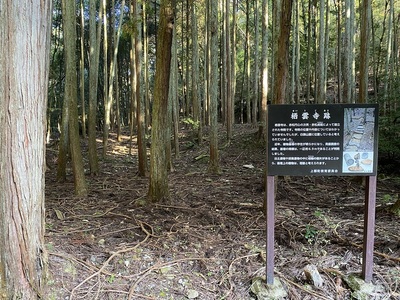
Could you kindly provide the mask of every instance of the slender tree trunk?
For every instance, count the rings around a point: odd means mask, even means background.
[[[142,3],[142,14],[143,36],[143,61],[144,65],[143,72],[143,84],[145,89],[144,92],[145,114],[145,129],[146,133],[151,122],[150,117],[150,97],[149,92],[150,90],[149,85],[148,64],[149,66],[148,53],[148,44],[147,21],[147,13],[146,9],[147,5],[145,0]]]
[[[118,66],[119,64],[118,60],[116,61],[115,78],[115,93],[116,97],[115,114],[115,118],[117,134],[117,141],[120,142],[122,141],[121,132],[121,127],[120,108],[120,79]]]
[[[152,114],[153,118],[152,127],[152,138],[150,164],[150,178],[149,191],[148,195],[151,202],[157,202],[169,199],[168,176],[168,167],[166,153],[166,143],[170,142],[170,138],[166,136],[170,122],[168,118],[168,106],[169,84],[171,61],[171,50],[174,24],[174,11],[173,0],[161,0],[160,9],[160,23],[157,36],[156,69],[155,80],[153,109]]]
[[[69,120],[70,118],[69,105],[68,101],[63,101],[62,111],[61,124],[61,131],[59,144],[57,164],[57,181],[62,182],[66,181],[66,170],[69,151],[70,150],[69,143],[70,145],[69,136]]]
[[[135,68],[136,76],[135,74],[136,82],[136,109],[137,131],[138,153],[138,171],[139,175],[144,177],[146,175],[147,167],[147,151],[145,141],[145,105],[144,107],[141,85],[142,44],[141,26],[141,22],[137,22],[137,27],[141,29],[135,31],[134,55],[135,57]],[[134,15],[136,16],[136,20],[140,20],[141,13],[139,7],[139,5],[136,0],[134,0]]]
[[[360,72],[359,70],[360,75],[359,94],[358,103],[367,103],[368,93],[368,86],[369,48],[370,24],[370,11],[371,5],[370,0],[363,0],[361,10],[361,26],[360,31],[361,29],[360,46]]]
[[[276,73],[275,75],[276,68],[277,58],[276,58],[278,54],[278,44],[280,32],[280,24],[282,0],[274,0],[272,3],[273,14],[272,23],[272,40],[274,41],[271,46],[272,48],[271,62],[272,64],[272,76],[271,93],[274,97],[275,93],[275,87]],[[277,99],[272,99],[273,103],[276,103]]]
[[[85,51],[84,47],[85,35],[85,31],[84,8],[84,0],[81,0],[80,5],[81,34],[80,45],[80,55],[81,53],[80,62],[80,92],[82,119],[82,134],[83,138],[86,138],[86,115],[85,92]]]
[[[311,101],[311,50],[312,36],[311,38],[312,32],[312,26],[311,22],[312,18],[313,6],[312,1],[308,1],[308,6],[307,37],[307,42],[306,63],[306,103],[310,103]]]
[[[209,14],[210,46],[210,83],[209,81],[210,89],[210,159],[208,168],[210,173],[219,173],[219,163],[217,119],[218,111],[217,112],[218,98],[218,52],[218,2],[211,0],[209,3]]]
[[[135,55],[135,37],[136,33],[131,34],[130,40],[131,42],[130,55],[130,66],[129,64],[130,70],[130,108],[129,117],[130,137],[130,141],[129,154],[132,155],[133,142],[133,138],[134,130],[137,124],[137,120],[136,116],[137,112],[137,99],[136,101],[137,95],[136,90],[137,86],[136,81],[137,74],[136,70]],[[136,22],[135,8],[136,8],[136,0],[131,0],[130,5],[130,14],[131,22]]]
[[[255,0],[254,3],[254,23],[255,28],[254,47],[254,70],[253,68],[254,76],[254,80],[253,84],[254,88],[253,92],[252,111],[252,122],[253,126],[257,126],[257,117],[259,98],[259,70],[260,66],[259,61],[259,0]]]
[[[342,103],[343,99],[342,82],[342,63],[341,65],[342,59],[342,2],[338,1],[336,6],[337,8],[337,15],[336,13],[337,21],[337,51],[336,49],[337,57],[336,61],[337,69],[337,97],[338,95],[337,101],[338,103]]]
[[[69,111],[69,131],[70,149],[73,173],[74,177],[75,194],[79,196],[85,196],[87,193],[87,186],[84,173],[83,161],[79,135],[78,113],[77,100],[77,88],[76,51],[76,22],[75,18],[76,12],[76,7],[75,0],[63,0],[62,3],[63,17],[65,60],[65,66],[66,74],[65,85],[64,102],[68,103]]]
[[[108,97],[109,93],[109,47],[110,49],[109,42],[108,22],[107,13],[107,0],[99,0],[103,2],[104,9],[103,22],[103,30],[104,34],[103,39],[103,96],[103,106],[104,104],[103,111],[104,115],[103,122],[103,148],[102,153],[103,159],[106,158],[107,146],[109,130],[110,119],[110,115],[111,109],[108,103],[109,101]],[[113,22],[111,22],[111,26],[112,32],[114,32],[113,28]],[[114,14],[112,11],[111,13],[113,16]]]
[[[45,223],[45,192],[45,133],[49,62],[51,23],[51,1],[34,2],[30,1],[16,1],[0,0],[0,179],[0,283],[0,299],[22,299],[27,300],[48,299],[46,293],[47,275],[47,254],[44,243]]]
[[[344,46],[345,50],[344,61],[344,70],[343,74],[344,76],[343,80],[344,84],[343,90],[344,98],[344,102],[349,103],[354,103],[354,99],[355,89],[354,84],[355,80],[354,61],[354,11],[354,0],[345,0],[345,31]]]
[[[234,124],[235,120],[235,98],[237,81],[236,80],[236,39],[237,33],[236,35],[237,29],[237,1],[239,0],[233,0],[232,3],[232,20],[231,41],[231,107],[232,105],[231,110],[232,121]]]
[[[201,111],[201,107],[199,91],[199,83],[200,79],[199,74],[200,70],[199,65],[199,56],[198,33],[197,14],[195,1],[190,6],[191,17],[191,21],[192,45],[192,96],[193,114],[194,128],[198,143],[201,144],[202,142],[202,132]],[[176,71],[174,68],[172,74]]]
[[[174,30],[173,35],[171,65],[170,91],[169,96],[169,100],[172,105],[172,114],[174,133],[174,142],[175,158],[178,158],[180,154],[179,151],[179,114],[178,91],[178,73],[177,50],[177,37],[176,30]],[[201,124],[201,119],[200,122]]]
[[[388,105],[389,99],[389,95],[390,75],[391,71],[393,68],[390,64],[393,51],[393,25],[394,13],[393,0],[389,0],[389,7],[387,32],[387,36],[386,49],[387,49],[385,57],[385,65],[383,87],[384,108],[385,112],[390,106]]]
[[[260,132],[259,136],[266,140],[267,133],[265,129],[266,128],[267,114],[268,92],[268,21],[269,17],[268,12],[268,0],[263,0],[262,3],[262,55],[261,53],[262,59],[262,89],[261,106],[260,117],[261,121]]]
[[[246,1],[246,49],[245,66],[244,73],[245,71],[246,85],[246,93],[245,91],[246,97],[245,95],[246,103],[246,121],[249,125],[251,122],[251,92],[250,81],[251,60],[250,39],[250,1]]]
[[[323,82],[322,89],[323,97],[322,102],[326,104],[327,96],[327,84],[328,70],[330,57],[329,52],[330,27],[330,1],[327,1],[326,6],[325,4],[326,9],[325,14],[325,29],[324,36],[325,34],[324,41],[325,42],[324,49],[324,67]]]
[[[232,106],[233,106],[232,93],[231,67],[232,66],[231,61],[231,46],[230,41],[231,37],[230,32],[230,0],[225,0],[225,39],[226,39],[225,43],[225,47],[226,67],[225,74],[226,83],[225,81],[226,91],[226,117],[227,135],[227,139],[229,143],[232,138],[233,115],[233,111]],[[236,45],[231,45],[234,47]]]
[[[275,76],[274,99],[275,103],[280,104],[284,104],[286,96],[287,81],[289,68],[289,41],[291,21],[292,5],[292,0],[282,0],[282,7],[280,21],[280,31],[278,43],[278,55],[276,56],[275,71]]]
[[[97,150],[96,135],[97,134],[96,129],[97,109],[98,81],[99,56],[101,32],[101,23],[100,21],[96,32],[96,0],[89,0],[89,5],[90,9],[89,13],[90,49],[89,88],[89,104],[88,127],[88,139],[89,157],[90,171],[91,175],[97,175],[99,171]],[[103,8],[103,3],[102,0],[99,12],[99,19],[102,20]]]
[[[108,81],[109,85],[108,90],[107,88],[108,95],[104,96],[106,100],[104,104],[105,110],[104,122],[103,131],[103,157],[106,157],[108,141],[109,132],[111,124],[111,112],[113,100],[114,92],[114,83],[117,63],[118,50],[123,18],[123,8],[119,16],[119,21],[118,28],[115,30],[113,38],[114,42],[113,56],[110,63],[110,72]],[[125,7],[125,0],[122,0],[121,7]]]
[[[292,61],[291,90],[290,88],[291,94],[289,98],[292,103],[299,103],[299,86],[300,82],[299,78],[300,52],[299,28],[299,3],[300,2],[296,1],[293,7],[294,20],[293,21],[294,25],[293,26],[293,34]]]
[[[324,103],[326,98],[325,91],[325,75],[324,77],[325,71],[325,30],[325,0],[319,0],[320,7],[319,12],[319,29],[318,38],[319,36],[318,43],[318,56],[317,73],[316,71],[317,78],[316,103]]]

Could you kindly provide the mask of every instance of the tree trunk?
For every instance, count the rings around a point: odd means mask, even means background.
[[[274,96],[274,100],[276,104],[281,104],[285,103],[287,82],[289,66],[289,41],[291,21],[292,5],[292,0],[283,0],[282,5],[280,21],[280,31],[278,43],[278,49],[276,59],[275,68],[275,77]]]
[[[300,63],[300,54],[299,23],[299,2],[296,2],[293,8],[294,19],[293,22],[293,36],[292,59],[291,86],[290,90],[291,96],[290,94],[289,100],[293,103],[299,103],[299,91],[300,79],[299,81],[300,73],[299,69]]]
[[[180,156],[179,143],[179,114],[178,91],[178,71],[177,48],[177,37],[176,30],[174,30],[173,35],[172,49],[171,58],[171,70],[170,85],[169,100],[172,105],[172,118],[174,137],[174,142],[175,158],[178,158]]]
[[[227,135],[227,139],[229,143],[232,138],[232,126],[234,122],[233,117],[233,111],[232,107],[233,105],[232,94],[231,65],[232,67],[231,61],[232,57],[231,56],[231,49],[230,38],[231,40],[230,31],[230,0],[225,0],[225,39],[226,39],[225,43],[225,47],[226,65],[225,74],[226,83],[225,81],[226,91],[226,117]],[[232,48],[236,46],[232,44]]]
[[[354,83],[355,79],[354,68],[354,0],[345,0],[345,10],[346,14],[345,23],[345,35],[344,42],[345,54],[343,58],[344,60],[343,80],[344,84],[343,89],[344,102],[349,103],[354,103]]]
[[[250,1],[246,1],[246,35],[245,33],[246,42],[245,67],[244,69],[246,81],[245,87],[246,87],[245,97],[246,101],[246,123],[250,124],[251,122],[251,92],[250,81],[251,63],[250,42]],[[214,53],[212,52],[214,56],[215,54],[216,56],[217,52]]]
[[[267,134],[266,129],[267,114],[268,92],[268,16],[269,18],[268,11],[268,0],[263,0],[262,3],[262,55],[261,53],[262,59],[262,89],[260,118],[261,120],[260,125],[261,123],[259,135],[262,139],[266,140]]]
[[[46,299],[47,257],[44,245],[45,220],[44,195],[45,179],[45,133],[49,62],[51,21],[51,1],[41,1],[41,2],[0,0],[0,144],[0,246],[0,299]]]
[[[316,71],[317,80],[316,103],[325,103],[325,96],[326,98],[325,91],[325,51],[325,0],[320,0],[319,18],[319,22],[318,47],[319,45],[318,52],[318,56],[317,73]]]
[[[85,35],[85,29],[84,6],[84,0],[81,0],[80,5],[80,16],[81,21],[80,26],[81,24],[80,39],[80,56],[81,54],[80,61],[80,94],[82,119],[82,134],[83,138],[86,138],[86,117],[85,94],[85,51],[84,47]]]
[[[167,130],[170,125],[170,121],[168,118],[168,106],[169,84],[171,61],[171,50],[174,24],[174,13],[173,0],[162,0],[160,6],[160,22],[157,37],[156,68],[154,94],[154,99],[152,115],[153,119],[150,165],[150,178],[149,191],[148,195],[151,202],[158,202],[167,200],[169,198],[168,177],[168,167],[166,153],[166,143],[170,142],[170,138],[166,136]]]
[[[143,61],[145,68],[144,66],[143,73],[143,84],[145,89],[144,92],[145,114],[145,132],[147,133],[149,125],[150,125],[150,99],[149,90],[150,92],[149,83],[148,66],[149,62],[148,55],[148,43],[147,22],[146,1],[142,1],[142,13],[143,35]]]
[[[141,58],[142,50],[141,25],[141,21],[136,23],[138,30],[135,31],[134,52],[135,60],[135,77],[136,107],[137,132],[138,154],[138,170],[139,176],[145,177],[147,168],[147,151],[145,141],[145,112],[142,93],[141,90],[141,66],[142,62]],[[133,1],[134,16],[136,16],[136,20],[140,20],[141,15],[137,1]]]
[[[210,89],[210,149],[209,172],[212,173],[219,173],[219,159],[218,146],[217,123],[217,118],[218,110],[217,112],[218,98],[218,52],[218,2],[211,0],[209,2],[209,14],[210,46],[210,83],[209,81]]]
[[[64,38],[65,67],[66,71],[65,85],[64,102],[68,103],[69,117],[69,128],[68,132],[70,143],[70,149],[74,179],[75,191],[76,195],[81,196],[85,196],[87,193],[87,187],[85,179],[82,154],[80,143],[78,119],[77,94],[77,83],[76,56],[76,30],[75,21],[76,7],[75,0],[63,0],[62,3],[63,18]]]
[[[273,13],[272,22],[272,41],[274,41],[271,46],[272,50],[271,55],[272,70],[272,74],[271,81],[272,79],[271,89],[271,93],[273,97],[275,94],[275,86],[276,74],[275,74],[277,58],[276,58],[278,51],[278,45],[280,30],[280,23],[282,0],[276,0],[272,2],[272,15]],[[276,99],[272,99],[273,103],[275,103]]]
[[[254,66],[253,70],[254,74],[254,79],[253,86],[254,84],[252,107],[252,122],[253,126],[257,126],[257,118],[259,98],[258,93],[259,95],[259,24],[259,2],[260,1],[256,0],[254,2],[254,16],[255,14],[254,21],[255,27],[254,50]]]
[[[106,158],[107,145],[108,139],[110,119],[111,107],[108,103],[109,101],[108,97],[109,93],[109,76],[108,78],[109,71],[108,66],[109,68],[109,59],[108,55],[109,51],[109,41],[108,43],[109,35],[108,29],[107,6],[107,0],[101,0],[103,3],[104,14],[103,17],[103,30],[104,34],[103,39],[103,55],[102,53],[103,59],[103,104],[104,106],[103,111],[104,115],[103,122],[103,144],[102,155],[103,159]],[[113,27],[113,22],[111,22],[111,26],[112,32],[114,32]],[[114,14],[112,13],[112,19],[114,18]]]
[[[309,1],[308,5],[307,32],[307,41],[306,62],[306,103],[310,103],[311,101],[311,55],[312,29],[311,22],[312,18],[313,6],[312,1]]]
[[[390,66],[391,58],[393,51],[392,47],[393,45],[393,25],[394,13],[393,0],[389,0],[389,7],[387,32],[387,36],[386,49],[387,49],[385,59],[385,68],[383,76],[384,76],[383,88],[384,110],[387,111],[388,107],[388,102],[390,102],[389,96],[389,92],[390,74],[393,68],[394,67]]]
[[[336,63],[337,73],[337,87],[338,85],[337,92],[337,103],[342,103],[343,96],[342,93],[342,63],[341,65],[342,59],[342,4],[339,0],[336,6],[337,8],[337,15],[336,13],[337,21],[337,51],[336,49],[337,57]]]
[[[359,94],[358,103],[367,103],[368,93],[368,71],[369,63],[368,65],[369,59],[369,43],[370,21],[370,6],[371,8],[370,0],[363,0],[361,10],[361,25],[360,32],[361,30],[360,45],[360,72],[359,70],[360,75]]]
[[[88,139],[89,157],[90,171],[91,175],[97,175],[99,171],[97,150],[96,135],[97,102],[99,57],[101,30],[101,23],[100,21],[97,29],[96,24],[96,0],[89,0],[89,21],[90,49],[89,58],[90,62],[89,75],[89,102],[88,125]],[[99,1],[101,2],[99,13],[99,20],[102,20],[103,8],[103,1]]]
[[[237,50],[236,52],[237,28],[237,6],[238,0],[233,0],[232,3],[232,20],[231,41],[231,76],[230,74],[231,82],[231,112],[232,123],[236,122],[235,121],[235,105],[236,83],[237,85],[236,78],[236,56]]]
[[[192,98],[194,126],[195,133],[197,138],[198,144],[202,144],[202,132],[201,113],[201,109],[199,87],[199,74],[200,70],[199,65],[199,56],[198,33],[196,5],[193,1],[190,8],[191,12],[191,21],[192,43]],[[175,69],[172,71],[175,72]]]
[[[115,30],[113,38],[114,49],[113,50],[113,56],[110,63],[110,72],[108,81],[109,85],[108,90],[108,95],[105,97],[106,101],[104,104],[105,108],[105,117],[103,130],[103,157],[106,157],[107,151],[109,132],[111,125],[111,111],[113,102],[114,90],[114,84],[117,65],[118,51],[120,37],[121,33],[123,16],[123,9],[119,16],[119,24],[117,29]],[[122,0],[121,7],[125,7],[125,0]],[[112,22],[113,27],[114,29],[114,22]],[[116,84],[118,83],[116,80]]]

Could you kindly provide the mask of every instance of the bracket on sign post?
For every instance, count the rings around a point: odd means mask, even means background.
[[[274,275],[275,179],[275,175],[304,176],[366,176],[363,251],[362,271],[361,275],[365,282],[371,282],[373,273],[373,260],[374,240],[377,170],[378,149],[377,145],[378,127],[378,104],[324,104],[304,105],[269,105],[267,109],[267,130],[268,134],[267,147],[267,169],[265,206],[266,214],[266,283],[270,285],[274,284]]]

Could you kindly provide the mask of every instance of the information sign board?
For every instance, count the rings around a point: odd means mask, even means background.
[[[301,104],[297,105],[268,105],[268,162],[267,175],[285,175],[304,176],[308,175],[327,176],[371,176],[376,175],[377,170],[378,104]]]

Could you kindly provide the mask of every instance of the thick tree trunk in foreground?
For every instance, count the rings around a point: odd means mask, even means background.
[[[44,200],[45,132],[48,73],[48,55],[50,47],[51,1],[22,1],[0,0],[0,299],[33,299],[44,298],[44,288],[46,284],[46,256],[44,246]]]
[[[168,106],[169,84],[171,61],[171,52],[174,23],[174,12],[172,0],[162,0],[160,8],[160,23],[157,36],[156,69],[155,79],[154,98],[152,117],[153,115],[151,154],[150,161],[150,171],[149,200],[152,202],[157,202],[165,200],[169,198],[168,178],[168,162],[166,154],[167,143],[170,143],[170,138],[167,134],[170,121],[168,118]]]

